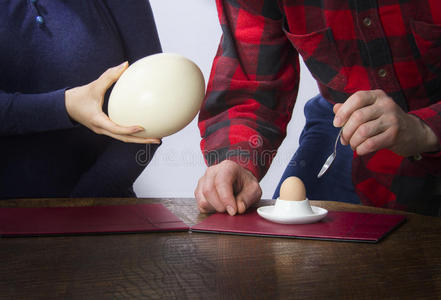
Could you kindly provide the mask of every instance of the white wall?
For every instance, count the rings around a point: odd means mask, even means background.
[[[164,52],[172,52],[181,54],[191,59],[198,64],[203,72],[207,83],[212,61],[217,49],[221,34],[214,0],[150,0],[153,9],[162,45]],[[163,139],[163,143],[156,153],[155,157],[135,183],[135,191],[139,197],[193,197],[194,189],[200,176],[202,176],[206,168],[199,146],[200,140],[196,119],[192,123],[178,133]],[[303,107],[305,101],[318,93],[316,85],[309,73],[302,64],[302,72],[300,89],[292,120],[288,128],[288,136],[280,147],[277,155],[270,169],[261,182],[263,193],[263,198],[271,198],[274,190],[286,166],[298,145],[298,137],[304,124]]]

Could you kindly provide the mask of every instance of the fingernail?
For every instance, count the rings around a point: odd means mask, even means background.
[[[347,143],[343,138],[342,136],[340,139],[341,144],[344,146],[348,145],[347,144]]]
[[[133,131],[135,132],[139,132],[144,131],[144,128],[140,127],[135,127]]]
[[[128,62],[126,61],[124,62],[118,66],[117,67],[118,69],[122,69],[125,68]]]
[[[334,119],[333,123],[334,127],[340,127],[341,125],[341,121],[340,117],[337,117],[337,115]]]
[[[241,207],[241,211],[245,212],[246,210],[246,206],[244,202],[239,202],[238,205],[239,206]]]
[[[233,207],[229,206],[227,206],[226,209],[228,213],[230,216],[234,216],[235,215],[235,211]]]

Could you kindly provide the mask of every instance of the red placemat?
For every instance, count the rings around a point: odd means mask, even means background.
[[[190,228],[161,204],[136,204],[134,205],[100,206],[76,207],[49,207],[27,208],[0,208],[0,235],[5,236],[26,236],[82,234],[115,233],[150,232],[177,231],[186,231]]]
[[[311,224],[293,225],[280,224],[271,222],[260,217],[257,213],[256,209],[252,208],[245,214],[232,217],[226,214],[217,213],[212,215],[203,221],[190,228],[195,232],[220,233],[246,235],[311,239],[365,242],[376,243],[405,221],[406,217],[402,215],[379,214],[350,212],[343,212],[329,211],[327,216],[319,222]]]

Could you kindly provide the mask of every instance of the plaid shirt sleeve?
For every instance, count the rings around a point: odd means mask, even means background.
[[[441,26],[434,26],[414,21],[411,27],[417,48],[421,58],[420,58],[430,71],[429,80],[426,80],[425,86],[427,86],[429,98],[432,105],[409,112],[421,119],[435,132],[441,144],[441,95],[439,83],[439,77],[441,73],[441,62],[440,58],[441,48],[441,43],[440,39],[441,33]],[[441,157],[441,151],[433,154],[423,154],[423,156]],[[441,4],[437,3],[434,12],[441,11]],[[439,172],[441,172],[439,167],[435,164],[433,168]]]
[[[297,94],[299,79],[299,62],[297,53],[288,40],[282,29],[283,17],[276,1],[267,1],[261,0],[249,1],[217,0],[218,13],[223,33],[219,48],[213,63],[212,71],[208,85],[208,91],[199,116],[199,127],[202,137],[201,146],[207,165],[213,165],[227,159],[234,161],[249,170],[260,180],[264,175],[269,167],[278,147],[286,135],[286,127],[290,119]]]

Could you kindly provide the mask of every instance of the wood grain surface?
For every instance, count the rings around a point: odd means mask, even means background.
[[[408,221],[378,244],[355,243],[195,233],[160,233],[18,238],[0,238],[0,299],[251,299],[441,299],[441,219],[414,214],[407,214]],[[198,214],[194,199],[34,199],[30,200],[0,200],[0,206],[70,206],[111,205],[141,203],[162,203],[190,226],[204,219],[208,215]],[[312,202],[329,210],[385,213],[400,213],[404,212],[333,202]],[[267,205],[269,201],[261,201],[259,205]]]

